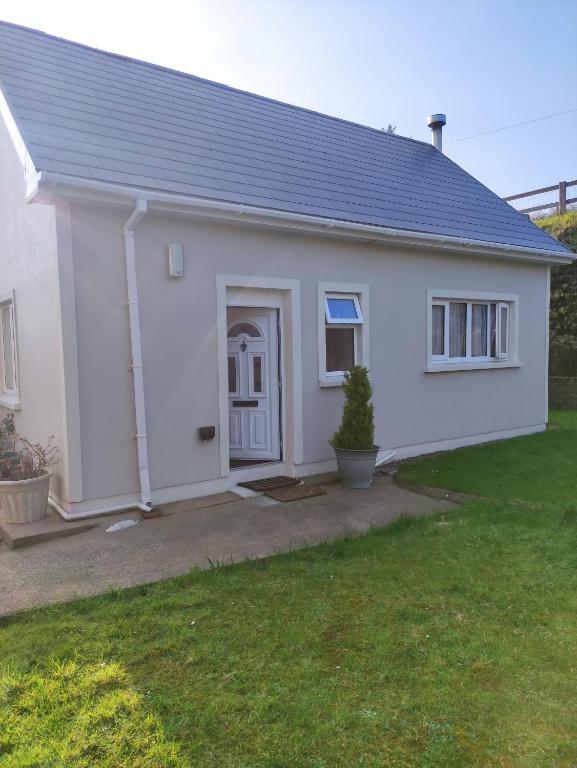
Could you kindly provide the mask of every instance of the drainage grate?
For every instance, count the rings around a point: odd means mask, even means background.
[[[272,489],[281,488],[299,485],[301,481],[297,479],[286,476],[279,476],[275,477],[247,482],[238,483],[238,485],[256,492],[265,492]]]

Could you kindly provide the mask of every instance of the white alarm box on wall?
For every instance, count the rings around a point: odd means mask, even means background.
[[[168,246],[168,261],[169,277],[184,277],[184,249],[182,244],[177,243],[173,243]]]

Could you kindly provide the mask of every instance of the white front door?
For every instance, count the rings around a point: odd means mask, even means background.
[[[228,342],[228,377],[230,458],[234,460],[280,460],[279,377],[277,309],[229,308],[227,314]]]

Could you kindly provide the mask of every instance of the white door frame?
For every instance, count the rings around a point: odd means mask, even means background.
[[[283,437],[283,460],[281,464],[287,472],[292,466],[303,463],[302,380],[300,281],[295,279],[259,277],[238,275],[216,275],[217,307],[217,338],[219,393],[219,428],[221,477],[230,475],[228,410],[227,323],[227,306],[237,306],[275,308],[279,309],[281,340],[280,376],[284,387],[281,408],[281,425]],[[241,295],[235,295],[235,289],[244,289]],[[287,405],[290,401],[290,413]]]

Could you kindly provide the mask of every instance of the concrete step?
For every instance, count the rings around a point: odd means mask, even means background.
[[[46,517],[36,522],[21,524],[8,523],[0,518],[0,536],[10,549],[14,549],[29,546],[44,541],[74,535],[89,530],[95,526],[93,522],[66,522],[50,507]]]

